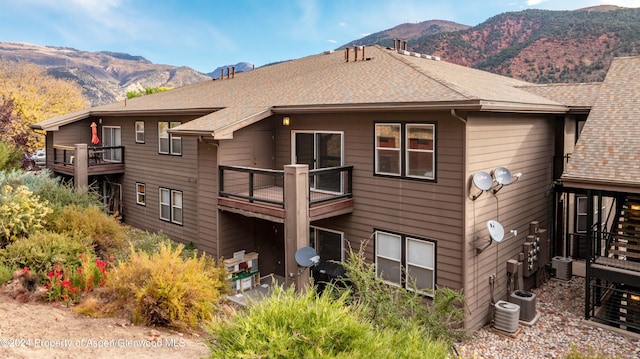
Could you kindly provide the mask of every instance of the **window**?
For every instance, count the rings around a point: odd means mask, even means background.
[[[159,188],[159,195],[160,219],[174,223],[178,224],[182,224],[183,220],[183,198],[182,191],[172,190],[165,188]]]
[[[587,233],[587,204],[588,206],[587,200],[588,198],[584,196],[576,197],[577,204],[576,202],[577,207],[576,212],[576,232],[581,233]]]
[[[181,137],[167,133],[170,128],[174,128],[180,125],[180,122],[158,122],[159,146],[159,153],[164,154],[181,155],[182,149]]]
[[[417,289],[419,293],[432,296],[435,289],[435,273],[436,249],[435,242],[405,235],[379,231],[375,231],[375,262],[377,275],[390,284],[403,287],[409,290]]]
[[[145,143],[144,125],[144,121],[136,121],[135,124],[135,139],[136,143]]]
[[[171,214],[172,218],[171,221],[178,224],[182,224],[183,218],[182,195],[182,191],[177,191],[171,190]]]
[[[145,206],[146,204],[145,184],[143,183],[136,183],[136,203],[139,205]]]
[[[421,179],[435,180],[435,124],[391,123],[377,123],[375,127],[375,173],[380,175],[399,176]]]
[[[320,258],[320,263],[328,263],[332,265],[334,261],[340,262],[343,261],[344,248],[343,237],[343,233],[326,229],[310,226],[310,244],[316,251]]]
[[[400,162],[401,153],[400,130],[400,125],[392,124],[376,124],[376,168],[375,172],[378,174],[397,175],[397,176],[401,175]]]

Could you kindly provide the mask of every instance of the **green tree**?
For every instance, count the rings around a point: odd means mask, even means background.
[[[127,99],[129,99],[146,95],[162,92],[172,89],[169,87],[147,87],[144,89],[140,89],[136,91],[128,91],[126,94]]]

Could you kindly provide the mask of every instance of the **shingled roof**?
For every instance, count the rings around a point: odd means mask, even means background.
[[[249,72],[239,73],[232,77],[203,82],[168,91],[96,107],[44,121],[31,126],[38,129],[57,130],[61,125],[90,116],[137,114],[189,113],[202,115],[170,131],[184,135],[205,135],[220,139],[232,137],[233,131],[276,113],[295,113],[325,111],[411,109],[462,109],[489,111],[562,113],[568,111],[565,105],[524,90],[528,83],[510,78],[434,59],[423,55],[374,46],[360,49],[354,59],[354,49],[350,49],[350,61],[346,61],[345,51],[328,52],[259,68]]]
[[[519,87],[520,88],[527,91],[546,98],[553,99],[558,102],[565,104],[571,108],[576,109],[590,109],[599,93],[602,82],[594,82],[592,83],[564,83],[542,84],[532,84]]]
[[[606,189],[615,187],[619,190],[640,193],[640,81],[640,56],[614,59],[604,81],[601,86],[581,134],[562,177],[565,186],[585,187]]]

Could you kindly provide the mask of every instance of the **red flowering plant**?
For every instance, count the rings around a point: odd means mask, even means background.
[[[88,293],[92,291],[97,287],[104,287],[107,273],[107,264],[106,262],[88,255],[80,254],[80,267],[76,268],[63,267],[59,262],[53,268],[53,270],[47,273],[48,279],[46,286],[48,290],[48,297],[50,301],[64,300],[67,304],[77,302],[81,293]]]

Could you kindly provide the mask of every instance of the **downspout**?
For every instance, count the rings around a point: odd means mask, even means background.
[[[220,225],[221,219],[220,214],[220,210],[218,209],[216,204],[216,249],[217,253],[216,254],[216,258],[221,258],[220,236],[221,238]],[[219,142],[217,141],[211,144],[216,148],[216,173],[219,174],[220,158]],[[219,193],[220,183],[220,179],[218,175],[217,182],[217,190]]]
[[[466,143],[467,141],[467,120],[458,115],[453,107],[450,112],[451,116],[459,120],[464,124],[462,140],[463,142],[463,167],[465,174],[467,169],[467,159],[468,151]],[[467,269],[469,265],[469,256],[465,253],[462,257],[462,286],[464,293],[472,293],[467,290],[467,276],[469,272]],[[461,196],[463,203],[462,202],[463,210],[463,225],[465,229],[463,231],[464,235],[463,240],[465,251],[466,253],[467,226],[466,222],[467,218],[467,195]],[[464,324],[465,328],[467,327],[470,318],[465,314]],[[466,180],[463,189],[463,193],[466,193]],[[478,260],[476,255],[473,260]]]
[[[451,115],[456,118],[463,122],[465,124],[467,124],[467,120],[466,119],[462,117],[457,114],[455,109],[453,107],[451,110]]]

